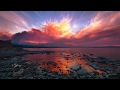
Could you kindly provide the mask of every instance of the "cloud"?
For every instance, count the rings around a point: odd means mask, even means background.
[[[17,44],[21,44],[26,45],[24,44],[31,45],[41,46],[56,47],[54,46],[58,47],[77,46],[75,47],[80,46],[120,46],[120,38],[119,40],[120,32],[120,12],[114,11],[108,11],[106,12],[100,12],[96,13],[96,15],[89,21],[90,23],[76,33],[73,33],[70,26],[71,19],[64,19],[60,21],[62,22],[44,22],[44,24],[42,28],[40,30],[36,29],[32,29],[28,31],[24,31],[20,33],[16,33],[12,38],[12,42]]]
[[[53,35],[52,37],[50,33],[52,32],[46,33],[46,31],[44,31],[44,32],[37,29],[32,29],[28,31],[24,31],[20,33],[15,33],[17,34],[13,35],[12,39],[12,43],[15,44],[26,45],[41,46],[56,47],[56,46],[63,47],[61,46],[66,46],[69,44],[66,44],[66,41],[70,41],[70,39],[61,37],[62,38],[57,38]]]
[[[28,24],[27,23],[24,18],[23,18],[15,12],[13,11],[0,11],[0,17],[2,17],[20,26],[24,26],[25,28],[29,28]]]
[[[29,25],[26,20],[26,19],[22,17],[19,13],[20,12],[10,11],[0,11],[0,19],[3,21],[0,22],[4,28],[4,29],[9,30],[7,29],[12,30],[10,31],[15,33],[19,31],[28,30],[29,29]],[[26,16],[28,17],[27,14]],[[6,24],[7,22],[7,26]]]
[[[0,40],[11,40],[12,34],[8,32],[0,32]]]
[[[31,29],[31,30],[27,32],[28,31],[24,31],[20,33],[16,33],[12,38],[12,42],[19,44],[31,44],[29,43],[33,44],[31,43],[36,44],[40,44],[49,43],[51,38],[53,37],[51,37],[44,33],[44,35],[42,31],[35,29]]]
[[[98,32],[112,29],[113,27],[113,29],[117,27],[119,27],[120,21],[119,22],[120,18],[120,12],[111,11],[107,12],[109,11],[105,12],[106,11],[102,12],[103,11],[99,12],[98,12],[95,17],[92,18],[89,25],[88,25],[81,30],[80,31],[76,36],[76,37],[81,38],[85,35]]]

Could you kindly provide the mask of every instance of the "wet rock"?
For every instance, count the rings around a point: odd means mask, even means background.
[[[12,60],[14,61],[18,61],[19,58],[17,57],[13,57]]]
[[[73,70],[77,70],[81,69],[80,63],[79,65],[77,62],[74,62],[74,66],[70,68]]]
[[[95,54],[90,54],[90,56],[93,56]]]
[[[109,73],[108,78],[113,79],[120,79],[120,73],[116,73],[114,74],[110,74]]]
[[[50,64],[54,66],[56,66],[58,65],[54,62],[49,61],[49,62],[46,63],[49,64]]]
[[[98,57],[97,56],[96,61],[99,63],[105,64],[109,61],[111,60],[104,58],[106,57]]]
[[[14,68],[23,66],[16,63],[15,63],[13,64],[12,65],[13,69]]]
[[[95,58],[89,58],[88,60],[92,62],[92,63],[97,61],[97,59]]]
[[[98,56],[97,59],[106,60],[106,59],[107,58],[103,57]]]
[[[77,72],[79,75],[87,73],[87,72],[85,68],[82,68],[77,71]]]
[[[80,76],[80,79],[86,79],[86,77],[84,76]]]
[[[43,75],[47,75],[47,72],[43,71],[42,74]]]
[[[24,69],[20,69],[18,72],[14,72],[13,76],[20,76],[24,71]]]
[[[7,76],[12,77],[13,76],[13,72],[11,72],[13,71],[9,72],[8,71]]]
[[[37,69],[37,66],[35,65],[31,65],[29,66],[30,70],[32,70],[33,71]]]
[[[50,76],[54,77],[56,76],[52,73],[48,73],[47,76]]]
[[[106,64],[106,61],[102,61],[104,60],[100,61],[99,59],[98,63]]]
[[[91,74],[95,76],[99,76],[99,73],[95,71],[94,70]]]
[[[18,61],[17,64],[22,65],[26,65],[27,63],[27,61],[25,60],[20,60],[22,61]]]
[[[77,72],[73,72],[72,77],[74,78],[78,76]]]
[[[20,67],[14,67],[13,70],[15,72],[19,71],[20,69]]]
[[[90,65],[96,70],[101,68],[100,67],[94,64]]]

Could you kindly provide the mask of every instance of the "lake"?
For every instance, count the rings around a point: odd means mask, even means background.
[[[99,74],[104,72],[99,69],[96,70],[92,65],[91,67],[92,64],[93,66],[93,62],[91,65],[91,62],[90,61],[83,58],[84,59],[79,58],[81,57],[81,53],[84,54],[84,53],[89,55],[92,54],[93,54],[93,57],[99,57],[97,56],[104,57],[105,57],[109,59],[113,59],[115,61],[119,61],[120,59],[120,48],[24,48],[25,50],[34,51],[44,51],[42,50],[49,51],[55,51],[55,53],[45,54],[32,54],[24,55],[23,57],[33,64],[37,65],[51,71],[60,72],[62,71],[63,74],[68,74],[68,70],[70,70],[70,68],[77,69],[78,69],[78,68],[80,64],[82,68],[80,72],[81,73],[89,72],[88,73],[95,71],[99,73]],[[103,64],[98,63],[94,63],[95,64],[99,66],[100,67],[106,66],[110,68],[112,68],[110,64],[109,66],[109,63]],[[58,65],[55,68],[54,64]],[[53,65],[51,65],[48,63],[53,63]],[[41,63],[42,61],[42,65]]]
[[[83,53],[94,54],[96,56],[100,56],[108,58],[111,58],[116,60],[120,60],[120,48],[24,48],[24,49],[32,51],[39,51],[46,50],[50,51],[48,50],[52,51],[56,51],[58,53]],[[45,55],[45,58],[50,59],[54,57],[56,57],[56,55],[52,54],[52,57],[49,57],[49,55]],[[33,58],[38,59],[42,57],[36,57],[36,55],[32,55],[31,58]],[[41,56],[44,57],[44,55]]]

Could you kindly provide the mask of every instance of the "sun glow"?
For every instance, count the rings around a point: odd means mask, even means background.
[[[48,21],[50,22],[47,21],[43,23],[43,30],[41,30],[45,33],[55,37],[56,38],[67,37],[65,38],[69,37],[68,38],[74,34],[74,32],[72,32],[70,25],[70,23],[72,19],[70,18],[63,18],[60,22],[53,20],[55,21]]]

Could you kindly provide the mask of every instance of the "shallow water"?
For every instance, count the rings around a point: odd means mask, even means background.
[[[120,55],[119,57],[120,49],[120,48],[24,48],[31,51],[40,51],[44,50],[51,51],[56,51],[55,53],[45,54],[36,54],[32,55],[34,54],[25,55],[24,58],[28,60],[32,63],[37,64],[42,67],[43,67],[48,70],[56,72],[62,72],[64,74],[68,74],[68,73],[71,68],[74,69],[79,69],[79,66],[81,66],[81,69],[79,71],[80,73],[91,72],[95,71],[99,73],[102,73],[102,71],[98,69],[99,70],[95,70],[92,66],[88,65],[88,63],[91,63],[87,60],[79,58],[81,57],[81,53],[94,54],[94,56],[100,56],[108,58],[111,58],[116,60],[120,60]],[[56,66],[49,64],[46,63],[51,61],[54,62],[57,64]],[[41,64],[42,61],[42,66]]]
[[[120,60],[120,48],[25,48],[25,49],[33,51],[38,51],[47,50],[56,51],[60,53],[83,53],[94,54],[96,56],[100,56],[108,58],[111,58],[115,60]],[[57,56],[52,56],[55,57]]]

